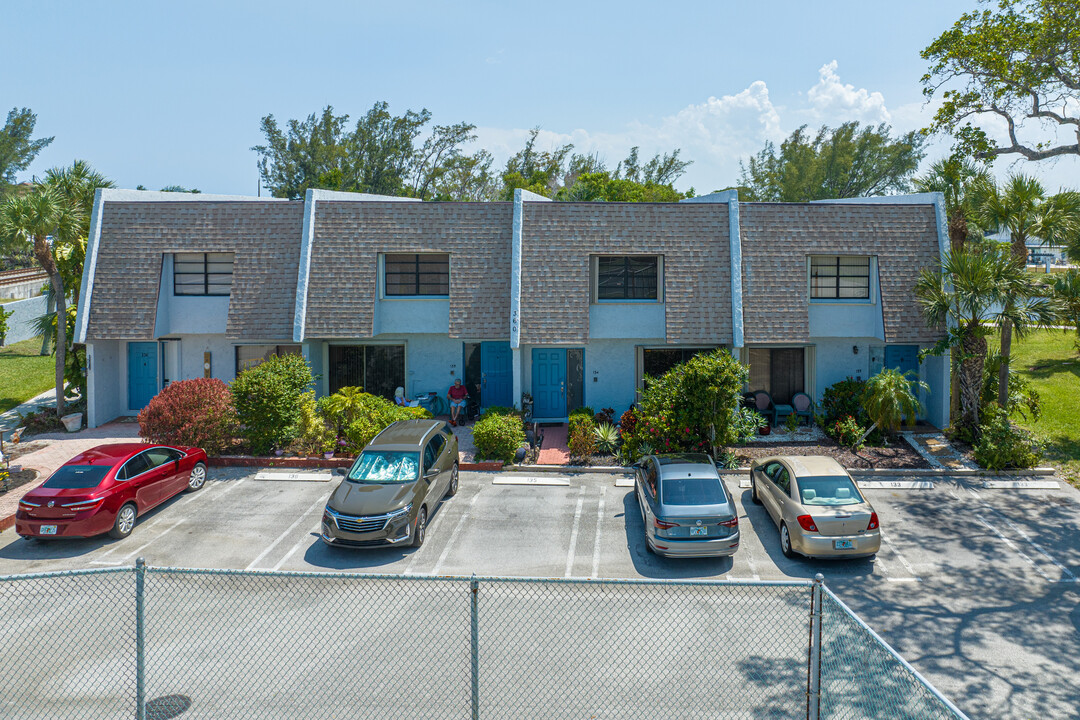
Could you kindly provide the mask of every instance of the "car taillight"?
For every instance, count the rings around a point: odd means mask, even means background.
[[[797,521],[804,530],[812,532],[817,532],[817,528],[812,517],[809,515],[802,515],[797,517]]]
[[[730,519],[720,522],[719,525],[723,527],[732,528],[738,528],[738,517],[734,517]]]
[[[677,527],[677,523],[672,523],[668,522],[655,518],[654,523],[655,527],[659,529],[669,529],[675,527]]]
[[[866,530],[874,530],[879,528],[879,520],[876,512],[872,512],[868,526]]]
[[[95,507],[105,499],[103,497],[94,499],[75,502],[72,503],[62,504],[61,507],[77,511],[83,511],[91,509]]]

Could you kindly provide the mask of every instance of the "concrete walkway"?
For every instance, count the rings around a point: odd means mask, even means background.
[[[10,433],[19,427],[20,417],[47,407],[55,407],[55,387],[40,394],[21,404],[5,412],[0,414],[0,430],[3,434],[3,438],[6,443],[10,437]]]
[[[940,469],[977,469],[976,465],[971,462],[952,446],[944,435],[940,433],[922,433],[900,432],[904,438],[932,467]]]

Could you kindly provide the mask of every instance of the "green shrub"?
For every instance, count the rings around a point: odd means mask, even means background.
[[[302,395],[309,390],[313,380],[310,368],[302,356],[292,354],[272,357],[258,365],[242,371],[232,383],[231,389],[243,436],[253,453],[259,455],[268,453],[275,447],[285,447],[297,436]]]
[[[992,470],[1019,469],[1035,467],[1041,460],[1041,448],[1030,432],[1013,426],[1009,422],[1007,413],[999,407],[995,405],[988,408],[983,418],[981,438],[974,449],[974,459],[979,466]]]
[[[624,441],[640,454],[646,444],[660,452],[698,451],[711,452],[713,448],[731,444],[737,439],[733,420],[742,398],[741,393],[748,376],[748,368],[740,363],[725,348],[697,355],[685,363],[676,366],[660,377],[649,380],[638,407],[638,420],[631,434],[624,431]]]
[[[585,406],[574,410],[569,413],[570,418],[577,416],[586,416],[591,419],[595,417],[595,414],[592,408],[588,406]]]
[[[522,412],[516,408],[503,406],[492,406],[483,409],[483,415],[494,414],[508,416],[516,416],[521,417]]]
[[[13,314],[13,311],[9,313],[0,308],[0,346],[5,344],[6,335],[9,330],[7,322],[8,317]]]
[[[922,407],[914,392],[916,388],[929,391],[929,387],[915,377],[914,371],[901,372],[893,368],[886,368],[866,382],[863,394],[863,407],[866,417],[875,424],[884,434],[895,434],[905,419],[909,425],[913,425]]]
[[[318,411],[313,392],[307,392],[302,396],[297,438],[293,444],[296,451],[302,455],[313,455],[336,450],[336,434],[327,421]]]
[[[861,424],[867,425],[863,401],[866,383],[862,380],[854,379],[849,377],[830,386],[824,391],[821,406],[821,412],[824,417],[826,426],[834,423],[848,416],[852,417]]]
[[[866,430],[854,417],[848,415],[829,424],[825,429],[827,434],[834,439],[840,444],[856,450],[862,446],[861,439]]]
[[[152,399],[138,415],[140,436],[153,443],[200,447],[210,455],[218,455],[231,445],[237,429],[237,415],[229,387],[219,379],[199,378],[172,382]]]
[[[600,453],[607,454],[611,454],[615,452],[619,443],[619,431],[613,424],[605,422],[598,425],[594,430],[596,448]]]
[[[426,409],[419,407],[402,407],[384,398],[367,393],[356,387],[345,387],[334,394],[320,399],[316,407],[332,428],[335,428],[345,443],[344,450],[350,454],[358,454],[382,430],[393,422],[411,419],[433,417]]]
[[[743,444],[751,442],[758,434],[759,429],[767,424],[767,420],[756,410],[740,405],[734,410],[731,425],[735,443]]]
[[[494,413],[485,413],[473,427],[473,438],[478,457],[512,462],[516,452],[526,441],[522,420],[516,415],[505,415]]]
[[[584,408],[569,415],[568,427],[568,448],[571,457],[585,459],[596,452],[596,439],[595,434],[596,424],[591,409]]]

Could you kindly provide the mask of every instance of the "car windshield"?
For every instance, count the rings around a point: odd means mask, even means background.
[[[727,500],[719,479],[715,477],[682,477],[668,478],[664,477],[661,483],[661,491],[662,503],[666,505],[710,505],[723,504]]]
[[[98,486],[111,467],[107,466],[77,465],[66,465],[61,467],[41,486],[52,489],[90,489]]]
[[[401,483],[414,481],[418,478],[419,464],[419,453],[406,452],[364,451],[354,464],[348,475],[349,480],[360,482],[389,483]]]
[[[864,502],[863,498],[849,477],[807,477],[798,479],[798,485],[802,504],[808,506],[839,506],[857,504]]]

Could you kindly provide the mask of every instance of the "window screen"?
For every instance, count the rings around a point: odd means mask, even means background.
[[[174,258],[174,295],[229,296],[231,291],[233,269],[234,253],[175,253]]]
[[[329,388],[331,395],[343,387],[362,387],[365,392],[392,399],[396,388],[405,386],[405,345],[330,345],[329,350]]]
[[[384,259],[385,281],[385,296],[449,296],[449,254],[385,254]]]
[[[811,299],[870,299],[870,258],[866,256],[812,256],[810,260],[811,266]]]
[[[658,300],[658,256],[602,256],[597,258],[597,300]]]

